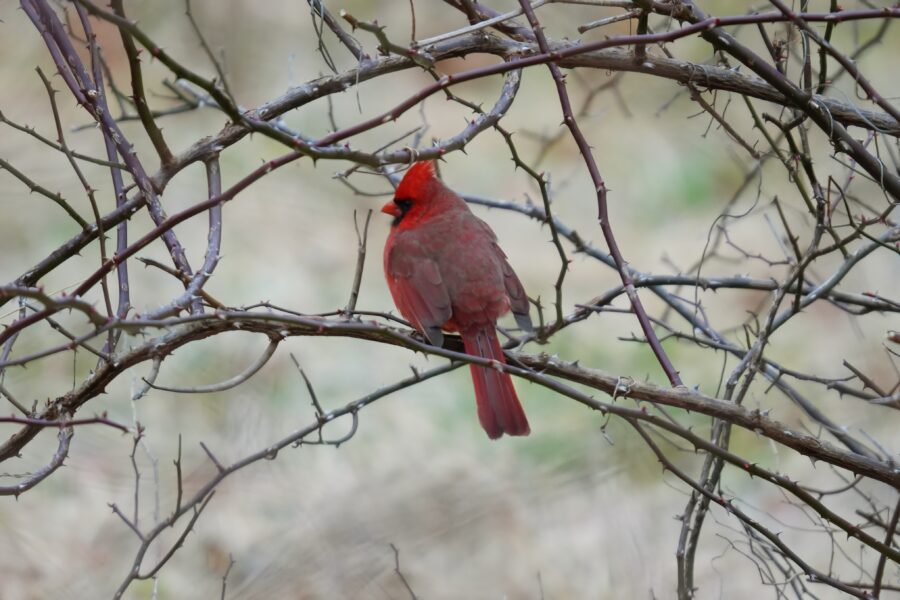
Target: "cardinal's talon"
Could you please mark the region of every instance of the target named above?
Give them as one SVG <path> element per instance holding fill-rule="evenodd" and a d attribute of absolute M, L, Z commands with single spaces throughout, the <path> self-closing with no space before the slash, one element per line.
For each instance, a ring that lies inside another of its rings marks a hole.
<path fill-rule="evenodd" d="M 443 347 L 444 339 L 443 334 L 439 328 L 427 328 L 424 332 L 424 336 L 429 343 L 434 346 L 439 348 Z"/>

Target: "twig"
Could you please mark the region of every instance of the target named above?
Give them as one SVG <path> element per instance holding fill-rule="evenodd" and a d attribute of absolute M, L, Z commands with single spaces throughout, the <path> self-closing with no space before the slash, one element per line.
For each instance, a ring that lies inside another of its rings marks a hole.
<path fill-rule="evenodd" d="M 230 573 L 232 569 L 236 562 L 231 554 L 229 554 L 229 563 L 222 577 L 222 583 L 221 587 L 220 600 L 225 600 L 226 596 L 226 592 L 227 580 Z"/>
<path fill-rule="evenodd" d="M 225 71 L 222 65 L 213 52 L 206 40 L 194 16 L 192 9 L 191 0 L 185 0 L 185 13 L 188 19 L 192 29 L 197 37 L 204 52 L 216 71 L 218 80 L 213 83 L 220 83 L 224 92 L 232 104 L 236 105 L 236 101 L 231 91 Z"/>
<path fill-rule="evenodd" d="M 882 554 L 879 558 L 873 585 L 872 592 L 873 597 L 879 598 L 881 590 L 884 589 L 883 580 L 887 559 L 887 554 Z M 891 545 L 900 521 L 900 498 L 893 510 L 893 515 L 885 533 L 885 545 Z"/>
<path fill-rule="evenodd" d="M 797 554 L 775 534 L 751 518 L 733 502 L 722 497 L 713 494 L 696 483 L 680 469 L 668 460 L 656 444 L 639 423 L 635 421 L 628 421 L 638 432 L 666 470 L 672 473 L 699 493 L 723 507 L 729 514 L 733 515 L 762 535 L 788 557 L 815 581 L 821 581 L 852 596 L 865 599 L 867 595 L 852 587 L 814 568 Z"/>
<path fill-rule="evenodd" d="M 210 460 L 216 467 L 220 473 L 224 472 L 226 470 L 209 449 L 203 441 L 198 443 L 207 455 Z"/>
<path fill-rule="evenodd" d="M 17 483 L 11 486 L 0 486 L 0 496 L 12 496 L 17 497 L 21 494 L 31 489 L 48 477 L 61 466 L 68 455 L 71 440 L 74 434 L 74 428 L 70 427 L 60 428 L 58 435 L 59 444 L 56 452 L 48 464 L 42 467 Z"/>
<path fill-rule="evenodd" d="M 348 314 L 355 311 L 362 279 L 366 255 L 366 248 L 369 225 L 372 213 L 370 208 L 366 215 L 363 227 L 361 232 L 358 224 L 356 211 L 354 209 L 354 225 L 358 242 L 356 267 L 349 300 L 345 310 Z"/>
<path fill-rule="evenodd" d="M 10 416 L 8 417 L 0 416 L 0 423 L 10 423 L 23 424 L 43 428 L 49 428 L 68 429 L 66 428 L 95 424 L 108 426 L 127 434 L 130 431 L 128 427 L 112 420 L 107 417 L 105 412 L 95 417 L 65 420 L 50 420 L 28 417 Z"/>
<path fill-rule="evenodd" d="M 153 389 L 176 393 L 192 394 L 207 393 L 215 393 L 231 389 L 247 381 L 263 367 L 274 354 L 278 346 L 280 340 L 276 338 L 271 340 L 262 355 L 253 363 L 243 371 L 237 375 L 228 379 L 218 383 L 199 386 L 187 387 L 171 387 L 158 385 L 153 383 L 147 379 L 143 380 L 147 386 Z"/>
<path fill-rule="evenodd" d="M 312 385 L 309 379 L 300 365 L 299 362 L 292 352 L 290 356 L 302 378 L 305 384 L 315 411 L 317 419 L 321 422 L 324 421 L 326 414 L 319 402 L 318 398 Z"/>
<path fill-rule="evenodd" d="M 417 600 L 417 596 L 411 587 L 408 581 L 402 572 L 400 568 L 399 555 L 399 551 L 395 544 L 391 543 L 389 545 L 393 552 L 394 556 L 394 571 L 402 583 L 409 594 L 412 600 Z"/>
<path fill-rule="evenodd" d="M 147 103 L 144 88 L 142 71 L 137 49 L 132 37 L 125 29 L 119 28 L 121 38 L 128 60 L 131 74 L 132 100 L 145 130 L 156 150 L 161 162 L 164 167 L 172 163 L 174 158 L 161 131 L 158 127 Z M 115 13 L 125 19 L 123 0 L 113 0 L 110 5 Z M 189 8 L 191 0 L 186 0 Z M 81 9 L 79 5 L 75 7 Z"/>
<path fill-rule="evenodd" d="M 331 14 L 324 5 L 323 0 L 306 0 L 309 4 L 314 17 L 318 15 L 322 20 L 331 30 L 342 44 L 358 61 L 362 61 L 367 58 L 358 41 L 345 31 L 343 29 L 340 24 Z"/>
<path fill-rule="evenodd" d="M 83 230 L 89 227 L 87 223 L 62 196 L 60 193 L 53 193 L 29 178 L 25 174 L 14 167 L 6 160 L 0 158 L 0 169 L 4 170 L 8 172 L 28 187 L 31 192 L 35 192 L 51 200 L 66 212 Z"/>

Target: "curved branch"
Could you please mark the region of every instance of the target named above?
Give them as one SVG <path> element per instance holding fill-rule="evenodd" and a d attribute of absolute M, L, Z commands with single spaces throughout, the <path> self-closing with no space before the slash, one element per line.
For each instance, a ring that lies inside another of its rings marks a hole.
<path fill-rule="evenodd" d="M 12 486 L 0 486 L 0 496 L 7 496 L 11 495 L 16 497 L 34 487 L 49 476 L 61 466 L 68 455 L 70 443 L 75 430 L 71 427 L 60 428 L 58 436 L 59 442 L 58 448 L 51 460 L 47 465 L 32 473 L 27 478 Z M 42 429 L 44 425 L 36 426 L 38 430 Z"/>
<path fill-rule="evenodd" d="M 153 389 L 176 393 L 192 394 L 195 393 L 212 393 L 224 391 L 234 388 L 248 380 L 264 366 L 274 354 L 279 344 L 280 339 L 272 339 L 262 354 L 257 360 L 241 373 L 224 381 L 214 384 L 185 388 L 170 387 L 158 385 L 146 379 L 142 379 L 147 386 Z"/>

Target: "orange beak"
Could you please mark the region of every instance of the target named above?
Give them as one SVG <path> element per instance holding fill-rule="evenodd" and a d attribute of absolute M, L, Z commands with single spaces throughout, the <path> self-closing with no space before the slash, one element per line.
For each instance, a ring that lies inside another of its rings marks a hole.
<path fill-rule="evenodd" d="M 400 208 L 391 200 L 384 205 L 381 209 L 381 212 L 392 216 L 398 218 L 402 216 L 402 212 Z"/>

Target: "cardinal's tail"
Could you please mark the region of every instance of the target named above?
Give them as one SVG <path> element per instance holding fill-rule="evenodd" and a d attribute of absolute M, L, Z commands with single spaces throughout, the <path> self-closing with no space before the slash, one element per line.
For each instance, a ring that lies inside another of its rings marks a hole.
<path fill-rule="evenodd" d="M 491 439 L 496 439 L 505 434 L 513 436 L 527 436 L 530 432 L 530 428 L 509 374 L 489 367 L 484 367 L 472 364 L 470 368 L 473 380 L 478 414 L 481 425 Z M 506 365 L 505 359 L 493 325 L 487 325 L 480 328 L 475 328 L 460 333 L 466 350 L 468 354 L 490 359 Z"/>

